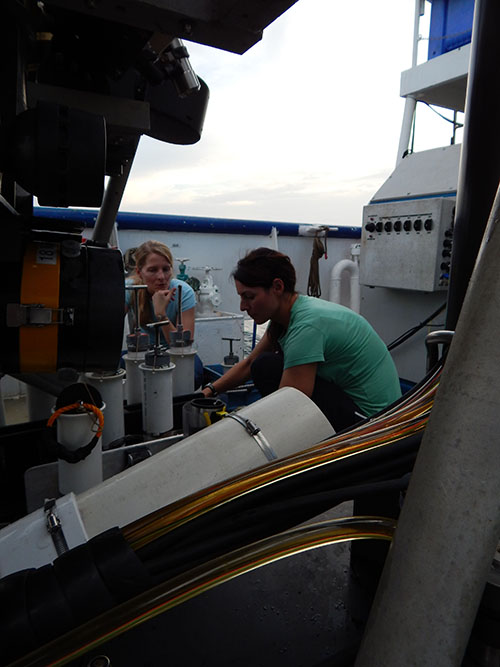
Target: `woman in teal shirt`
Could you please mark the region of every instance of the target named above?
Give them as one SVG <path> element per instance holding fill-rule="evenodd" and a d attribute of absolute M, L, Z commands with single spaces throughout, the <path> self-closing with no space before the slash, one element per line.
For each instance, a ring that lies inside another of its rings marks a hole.
<path fill-rule="evenodd" d="M 369 417 L 401 397 L 399 378 L 393 361 L 386 346 L 371 326 L 362 316 L 343 306 L 315 298 L 299 295 L 295 290 L 296 274 L 288 256 L 267 248 L 258 248 L 240 260 L 233 274 L 237 291 L 241 299 L 240 308 L 259 324 L 270 322 L 265 334 L 251 353 L 215 382 L 203 390 L 207 396 L 232 388 L 253 376 L 257 388 L 265 395 L 283 386 L 295 387 L 313 399 L 338 431 L 351 425 L 363 417 Z"/>
<path fill-rule="evenodd" d="M 179 288 L 182 287 L 181 304 L 181 310 L 182 322 L 184 331 L 190 331 L 192 340 L 194 338 L 195 316 L 195 294 L 190 285 L 172 277 L 173 269 L 173 259 L 170 249 L 164 244 L 158 241 L 152 240 L 143 243 L 134 251 L 135 271 L 130 279 L 132 284 L 145 284 L 147 289 L 138 291 L 138 306 L 139 320 L 141 327 L 155 321 L 166 321 L 161 328 L 162 343 L 168 345 L 170 341 L 170 333 L 176 331 L 179 315 L 179 303 L 178 298 Z M 132 296 L 130 290 L 126 290 L 126 312 L 132 308 Z M 145 329 L 150 334 L 150 342 L 154 344 L 154 334 Z"/>

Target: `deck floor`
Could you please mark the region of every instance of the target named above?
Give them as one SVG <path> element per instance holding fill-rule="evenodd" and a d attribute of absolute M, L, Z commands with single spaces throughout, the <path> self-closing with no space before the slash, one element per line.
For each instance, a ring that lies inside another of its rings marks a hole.
<path fill-rule="evenodd" d="M 3 400 L 3 409 L 5 422 L 4 425 L 11 425 L 25 422 L 29 420 L 28 409 L 26 396 L 22 396 L 13 398 L 7 398 Z"/>

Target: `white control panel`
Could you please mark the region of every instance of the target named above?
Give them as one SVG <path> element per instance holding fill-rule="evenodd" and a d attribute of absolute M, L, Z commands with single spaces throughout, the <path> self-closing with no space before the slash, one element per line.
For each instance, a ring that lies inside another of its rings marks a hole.
<path fill-rule="evenodd" d="M 360 282 L 365 285 L 430 292 L 446 289 L 448 285 L 450 268 L 455 200 L 450 198 L 430 198 L 408 201 L 371 204 L 364 207 L 360 262 Z"/>

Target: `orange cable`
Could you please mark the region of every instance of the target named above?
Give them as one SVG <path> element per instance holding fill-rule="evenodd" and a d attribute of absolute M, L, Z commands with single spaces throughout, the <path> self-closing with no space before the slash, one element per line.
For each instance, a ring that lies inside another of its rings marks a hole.
<path fill-rule="evenodd" d="M 47 427 L 51 427 L 60 415 L 71 410 L 76 409 L 83 408 L 89 411 L 94 413 L 98 419 L 99 425 L 98 429 L 96 433 L 96 437 L 99 438 L 102 434 L 103 427 L 104 423 L 104 417 L 102 411 L 98 407 L 94 405 L 89 403 L 79 402 L 75 402 L 75 403 L 62 407 L 58 409 L 52 414 L 47 423 Z"/>

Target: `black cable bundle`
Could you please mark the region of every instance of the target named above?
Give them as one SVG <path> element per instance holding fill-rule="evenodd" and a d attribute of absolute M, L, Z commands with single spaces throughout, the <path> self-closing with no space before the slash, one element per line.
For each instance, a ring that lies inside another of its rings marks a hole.
<path fill-rule="evenodd" d="M 137 554 L 157 582 L 176 576 L 215 557 L 300 524 L 343 502 L 385 491 L 406 489 L 424 431 L 419 431 L 387 445 L 354 453 L 350 456 L 323 464 L 289 476 L 232 499 L 173 529 L 137 550 Z M 406 403 L 437 376 L 444 362 L 442 358 L 430 372 L 407 393 L 392 404 L 375 415 L 357 423 L 356 428 Z"/>
<path fill-rule="evenodd" d="M 231 500 L 174 529 L 145 546 L 137 550 L 137 554 L 156 581 L 162 581 L 182 573 L 211 559 L 245 545 L 297 525 L 343 502 L 369 494 L 390 490 L 405 490 L 410 475 L 422 436 L 418 433 L 393 443 L 388 447 L 362 452 L 285 478 Z"/>
<path fill-rule="evenodd" d="M 258 487 L 236 495 L 163 534 L 134 551 L 119 529 L 112 529 L 59 557 L 54 563 L 35 570 L 24 570 L 0 580 L 0 664 L 4 665 L 109 609 L 155 586 L 246 545 L 296 526 L 345 501 L 369 497 L 390 491 L 401 492 L 406 489 L 423 433 L 423 429 L 395 440 L 381 438 L 385 423 L 374 421 L 375 428 L 369 437 L 377 445 L 325 462 L 319 462 Z M 428 385 L 435 384 L 440 363 L 407 394 L 379 414 L 377 418 L 401 409 L 404 418 L 406 404 L 412 410 L 412 398 L 418 403 L 420 389 L 426 395 Z M 353 439 L 361 436 L 360 422 L 353 431 Z M 344 439 L 342 447 L 350 442 Z"/>
<path fill-rule="evenodd" d="M 116 528 L 107 531 L 87 542 L 66 552 L 50 564 L 37 569 L 24 570 L 0 579 L 0 665 L 6 665 L 17 658 L 54 639 L 105 611 L 151 587 L 153 583 L 146 569 L 123 537 L 120 530 Z"/>

